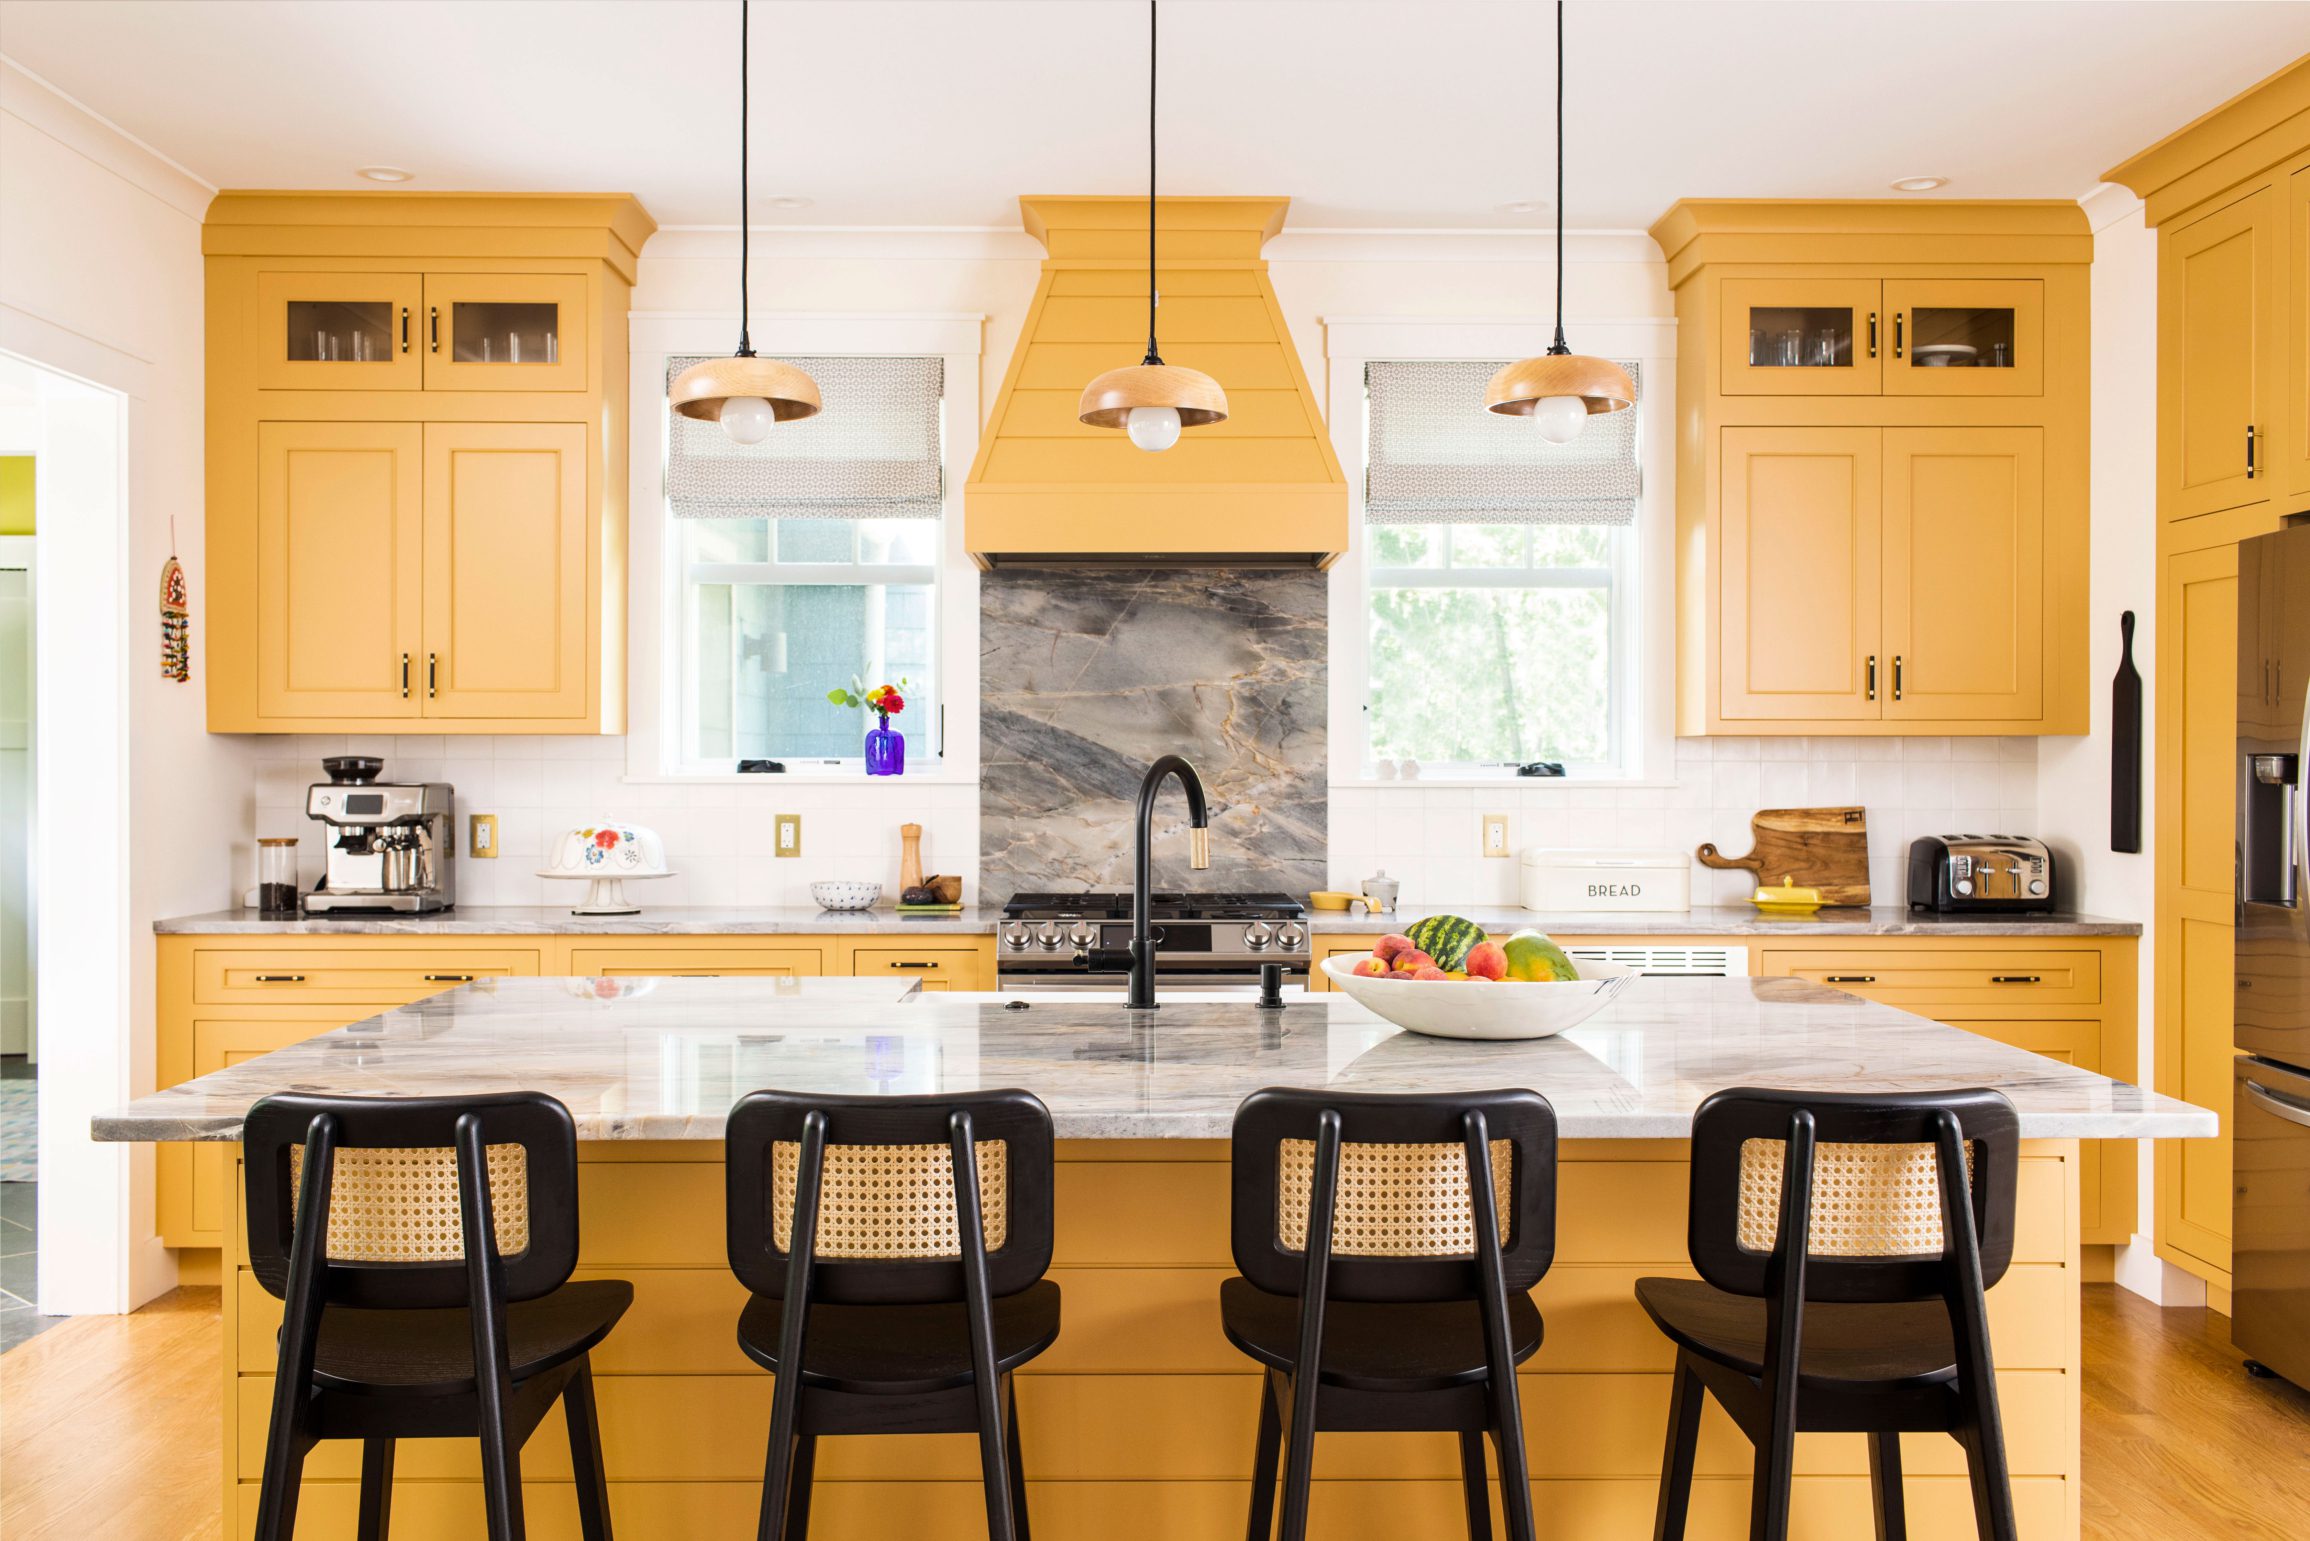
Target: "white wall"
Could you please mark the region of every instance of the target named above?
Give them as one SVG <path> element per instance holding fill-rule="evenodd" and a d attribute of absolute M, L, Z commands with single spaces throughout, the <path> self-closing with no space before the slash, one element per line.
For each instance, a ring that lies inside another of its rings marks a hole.
<path fill-rule="evenodd" d="M 252 745 L 204 733 L 202 616 L 203 317 L 199 219 L 212 190 L 3 60 L 0 64 L 0 347 L 109 387 L 127 397 L 124 451 L 111 492 L 91 488 L 88 506 L 122 522 L 77 549 L 109 551 L 104 572 L 66 571 L 60 581 L 105 590 L 121 628 L 90 636 L 88 615 L 51 604 L 48 564 L 65 560 L 56 522 L 41 537 L 42 658 L 70 659 L 83 736 L 58 719 L 59 692 L 43 691 L 42 762 L 70 779 L 91 762 L 127 765 L 125 815 L 46 852 L 45 873 L 70 874 L 125 921 L 63 924 L 52 905 L 42 945 L 43 1220 L 40 1291 L 45 1310 L 125 1310 L 173 1282 L 173 1262 L 153 1237 L 150 1151 L 95 1146 L 84 1137 L 87 1113 L 153 1086 L 153 918 L 226 902 L 237 850 L 250 839 Z M 170 548 L 173 542 L 189 573 L 194 617 L 192 684 L 166 683 L 158 673 L 157 577 Z M 43 773 L 44 804 L 59 777 Z"/>

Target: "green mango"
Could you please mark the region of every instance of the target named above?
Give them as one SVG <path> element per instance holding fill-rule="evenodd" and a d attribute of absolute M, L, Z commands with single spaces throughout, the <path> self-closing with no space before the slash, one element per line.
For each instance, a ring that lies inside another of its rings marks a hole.
<path fill-rule="evenodd" d="M 1566 953 L 1545 934 L 1527 929 L 1515 933 L 1502 945 L 1507 957 L 1507 978 L 1512 981 L 1527 982 L 1574 981 L 1579 978 L 1576 966 Z"/>

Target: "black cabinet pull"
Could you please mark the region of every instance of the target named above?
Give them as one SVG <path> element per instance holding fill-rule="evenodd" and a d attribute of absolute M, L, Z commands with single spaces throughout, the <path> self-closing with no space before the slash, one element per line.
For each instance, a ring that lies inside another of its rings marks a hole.
<path fill-rule="evenodd" d="M 1893 701 L 1900 702 L 1903 695 L 1903 659 L 1901 655 L 1895 655 L 1892 662 L 1892 683 L 1891 696 Z"/>
<path fill-rule="evenodd" d="M 2034 984 L 2043 982 L 2042 976 L 2035 974 L 2016 974 L 2012 975 L 1993 975 L 1989 981 L 1993 984 Z"/>
<path fill-rule="evenodd" d="M 2246 430 L 2246 479 L 2254 479 L 2257 473 L 2256 458 L 2257 450 L 2255 425 L 2249 423 Z"/>
<path fill-rule="evenodd" d="M 937 968 L 938 964 L 932 961 L 893 961 L 888 965 L 894 969 L 906 969 L 927 970 Z"/>
<path fill-rule="evenodd" d="M 254 981 L 260 984 L 303 983 L 306 979 L 306 975 L 292 973 L 288 974 L 257 974 Z"/>
<path fill-rule="evenodd" d="M 439 319 L 437 307 L 429 307 L 429 343 L 430 351 L 438 353 L 439 348 Z"/>
<path fill-rule="evenodd" d="M 1824 982 L 1835 984 L 1864 984 L 1877 982 L 1874 974 L 1859 974 L 1857 975 L 1826 975 Z"/>
<path fill-rule="evenodd" d="M 1905 341 L 1905 312 L 1896 312 L 1893 319 L 1894 326 L 1893 341 L 1893 357 L 1898 360 L 1903 357 Z"/>
<path fill-rule="evenodd" d="M 400 698 L 407 700 L 410 695 L 410 656 L 406 651 L 400 654 Z"/>
<path fill-rule="evenodd" d="M 1878 357 L 1878 314 L 1872 311 L 1868 316 L 1868 356 L 1873 359 Z"/>
<path fill-rule="evenodd" d="M 410 343 L 409 325 L 410 317 L 409 307 L 400 307 L 400 351 L 405 354 L 409 351 Z"/>
<path fill-rule="evenodd" d="M 1866 670 L 1866 699 L 1870 701 L 1878 700 L 1878 664 L 1877 655 L 1868 655 Z"/>
<path fill-rule="evenodd" d="M 427 699 L 437 699 L 437 654 L 429 652 L 427 656 Z"/>
<path fill-rule="evenodd" d="M 458 983 L 473 982 L 477 976 L 470 973 L 429 973 L 422 976 L 425 982 L 445 982 Z"/>

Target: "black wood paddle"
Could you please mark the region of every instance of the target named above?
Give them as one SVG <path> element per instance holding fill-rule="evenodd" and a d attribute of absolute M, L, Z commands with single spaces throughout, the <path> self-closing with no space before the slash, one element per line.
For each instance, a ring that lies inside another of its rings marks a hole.
<path fill-rule="evenodd" d="M 2142 682 L 2131 656 L 2135 617 L 2130 609 L 2121 615 L 2122 654 L 2112 685 L 2112 752 L 2110 818 L 2111 822 L 2110 847 L 2115 852 L 2138 853 L 2141 849 L 2141 742 Z"/>

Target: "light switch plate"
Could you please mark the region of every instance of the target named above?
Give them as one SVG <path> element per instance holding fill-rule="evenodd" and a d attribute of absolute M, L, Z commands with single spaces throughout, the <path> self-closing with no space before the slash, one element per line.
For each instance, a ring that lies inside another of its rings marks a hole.
<path fill-rule="evenodd" d="M 496 814 L 477 814 L 469 815 L 469 837 L 467 854 L 474 859 L 497 859 L 500 854 L 498 839 L 498 820 Z"/>
<path fill-rule="evenodd" d="M 1506 858 L 1509 854 L 1509 815 L 1502 813 L 1490 813 L 1483 816 L 1482 835 L 1482 855 L 1487 858 Z"/>
<path fill-rule="evenodd" d="M 800 815 L 782 813 L 775 816 L 774 856 L 780 858 L 799 857 L 802 853 L 802 823 Z"/>

